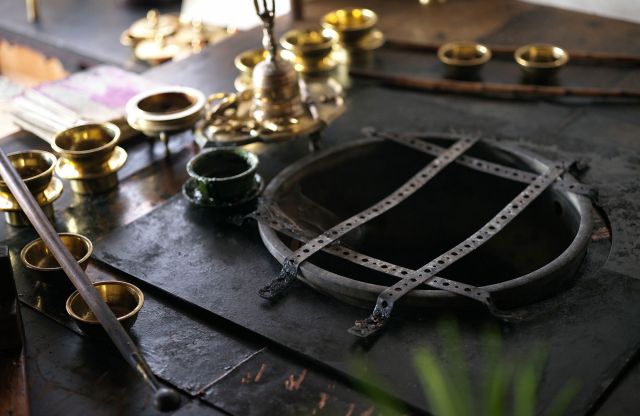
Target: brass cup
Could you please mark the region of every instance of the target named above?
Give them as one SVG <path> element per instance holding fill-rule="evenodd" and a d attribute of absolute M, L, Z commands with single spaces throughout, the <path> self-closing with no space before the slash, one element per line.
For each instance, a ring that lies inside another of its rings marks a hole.
<path fill-rule="evenodd" d="M 120 281 L 107 281 L 94 283 L 93 285 L 100 296 L 112 311 L 122 326 L 128 330 L 133 326 L 144 303 L 144 296 L 142 291 L 136 286 L 126 282 Z M 105 337 L 106 333 L 91 311 L 77 291 L 75 291 L 68 298 L 66 302 L 66 311 L 74 320 L 83 333 L 92 337 Z"/>
<path fill-rule="evenodd" d="M 307 60 L 314 61 L 320 60 L 328 56 L 332 51 L 334 46 L 337 42 L 339 37 L 337 33 L 333 29 L 321 28 L 312 28 L 304 30 L 290 30 L 283 35 L 280 42 L 284 49 L 293 53 L 297 57 Z"/>
<path fill-rule="evenodd" d="M 569 57 L 566 51 L 559 47 L 547 44 L 531 44 L 520 47 L 514 52 L 514 58 L 516 62 L 521 68 L 526 78 L 537 80 L 549 79 L 556 75 L 560 68 L 568 63 Z"/>
<path fill-rule="evenodd" d="M 104 165 L 111 157 L 120 137 L 120 129 L 115 125 L 111 123 L 104 123 L 100 124 L 87 124 L 73 127 L 63 131 L 55 136 L 52 146 L 53 150 L 57 152 L 64 158 L 76 166 L 78 170 L 88 172 L 94 172 L 102 170 Z"/>
<path fill-rule="evenodd" d="M 37 150 L 28 150 L 30 151 L 17 152 L 11 153 L 7 156 L 25 183 L 30 192 L 35 195 L 44 191 L 48 186 L 51 181 L 57 160 L 55 156 L 49 152 Z M 4 181 L 0 178 L 0 192 L 11 194 L 9 189 Z"/>
<path fill-rule="evenodd" d="M 346 8 L 333 11 L 323 16 L 322 21 L 322 27 L 332 29 L 338 33 L 341 41 L 346 44 L 354 44 L 370 33 L 375 26 L 378 20 L 377 14 L 370 9 L 358 8 Z"/>
<path fill-rule="evenodd" d="M 20 259 L 24 266 L 39 273 L 43 280 L 52 284 L 70 283 L 66 275 L 42 239 L 36 239 L 25 245 L 20 254 Z M 82 269 L 86 268 L 93 251 L 93 245 L 89 239 L 79 234 L 71 233 L 58 233 L 59 236 L 65 246 L 75 258 Z"/>
<path fill-rule="evenodd" d="M 438 59 L 446 66 L 447 77 L 466 79 L 473 78 L 477 78 L 481 69 L 485 63 L 489 61 L 492 55 L 490 50 L 485 46 L 475 42 L 451 42 L 443 45 L 438 49 Z"/>
<path fill-rule="evenodd" d="M 256 172 L 259 161 L 256 155 L 248 151 L 238 148 L 217 148 L 200 153 L 193 157 L 188 163 L 186 168 L 189 175 L 195 183 L 202 199 L 222 203 L 233 203 L 245 197 L 256 188 Z"/>

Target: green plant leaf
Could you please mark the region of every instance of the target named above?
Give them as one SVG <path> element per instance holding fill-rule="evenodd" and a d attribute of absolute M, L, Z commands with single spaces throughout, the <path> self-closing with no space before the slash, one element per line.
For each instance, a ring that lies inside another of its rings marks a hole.
<path fill-rule="evenodd" d="M 580 390 L 580 383 L 576 380 L 571 380 L 561 389 L 557 396 L 553 400 L 548 412 L 548 416 L 561 416 L 565 414 L 568 408 L 572 401 Z"/>
<path fill-rule="evenodd" d="M 533 416 L 536 411 L 536 401 L 537 389 L 544 363 L 546 362 L 547 356 L 546 350 L 538 346 L 526 361 L 525 366 L 515 371 L 514 414 L 521 416 Z"/>
<path fill-rule="evenodd" d="M 416 353 L 415 362 L 425 395 L 430 405 L 432 413 L 441 416 L 462 416 L 456 410 L 454 392 L 447 380 L 447 378 L 439 366 L 435 356 L 429 349 L 424 349 Z"/>

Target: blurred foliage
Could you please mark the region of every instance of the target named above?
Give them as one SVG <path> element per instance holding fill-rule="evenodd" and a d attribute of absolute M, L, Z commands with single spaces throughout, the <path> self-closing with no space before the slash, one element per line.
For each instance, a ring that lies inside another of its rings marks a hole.
<path fill-rule="evenodd" d="M 488 329 L 480 338 L 483 377 L 477 385 L 472 382 L 473 378 L 468 367 L 457 323 L 453 320 L 444 320 L 438 325 L 442 351 L 446 351 L 447 362 L 443 362 L 433 348 L 426 347 L 416 352 L 414 359 L 415 367 L 431 412 L 437 416 L 505 416 L 509 415 L 524 416 L 532 416 L 543 411 L 546 416 L 563 416 L 579 391 L 579 383 L 575 380 L 569 380 L 550 403 L 540 403 L 537 394 L 542 381 L 543 370 L 548 360 L 548 350 L 542 345 L 532 345 L 531 350 L 522 356 L 506 356 L 504 350 L 501 336 L 496 328 Z M 378 414 L 387 416 L 411 414 L 382 391 L 392 391 L 384 380 L 375 373 L 375 366 L 369 365 L 362 359 L 354 363 L 358 376 L 368 382 L 360 385 L 360 389 L 374 399 L 378 405 Z M 373 389 L 372 385 L 378 386 L 382 389 Z"/>

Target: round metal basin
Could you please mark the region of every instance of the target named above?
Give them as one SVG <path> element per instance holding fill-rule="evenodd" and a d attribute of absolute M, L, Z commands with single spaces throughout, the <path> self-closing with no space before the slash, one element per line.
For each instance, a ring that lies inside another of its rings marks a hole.
<path fill-rule="evenodd" d="M 440 276 L 487 289 L 500 307 L 513 307 L 533 302 L 558 290 L 575 274 L 585 255 L 593 226 L 592 209 L 589 198 L 550 187 L 505 228 L 484 245 L 441 272 Z M 401 204 L 343 237 L 340 244 L 372 257 L 412 269 L 417 269 L 462 241 L 479 229 L 516 196 L 526 185 L 453 163 Z M 433 157 L 399 144 L 379 139 L 366 139 L 331 148 L 303 159 L 281 172 L 265 190 L 264 200 L 311 236 L 315 236 L 341 221 L 369 207 L 395 190 L 430 161 Z M 300 266 L 300 279 L 318 290 L 352 304 L 370 307 L 380 293 L 398 278 L 371 270 L 326 253 L 319 253 Z M 547 170 L 544 159 L 519 150 L 480 141 L 465 154 L 504 165 L 536 173 Z M 402 303 L 413 306 L 446 306 L 461 305 L 472 301 L 460 296 L 423 286 L 406 296 Z M 301 244 L 260 223 L 260 232 L 265 246 L 281 262 Z M 429 139 L 433 142 L 447 148 L 453 141 L 446 139 Z M 563 180 L 576 182 L 568 173 Z"/>

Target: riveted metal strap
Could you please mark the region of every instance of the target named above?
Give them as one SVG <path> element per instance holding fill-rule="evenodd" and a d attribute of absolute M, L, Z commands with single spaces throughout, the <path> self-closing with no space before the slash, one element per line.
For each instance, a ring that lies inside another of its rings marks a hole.
<path fill-rule="evenodd" d="M 471 169 L 507 179 L 523 183 L 531 183 L 536 179 L 537 174 L 480 159 L 467 155 L 463 155 L 456 159 L 456 163 Z M 432 137 L 427 133 L 422 134 L 418 133 L 405 133 L 399 134 L 388 132 L 381 132 L 369 130 L 366 132 L 369 136 L 387 139 L 423 152 L 435 157 L 445 151 L 445 148 L 421 139 Z M 593 187 L 576 182 L 570 182 L 563 180 L 558 180 L 552 185 L 556 189 L 571 192 L 591 197 L 596 194 Z M 458 136 L 454 134 L 439 133 L 432 138 L 438 138 L 453 139 Z"/>
<path fill-rule="evenodd" d="M 295 281 L 300 264 L 313 255 L 349 232 L 388 211 L 412 195 L 421 188 L 431 179 L 477 142 L 479 137 L 463 137 L 454 143 L 451 147 L 444 151 L 395 191 L 377 203 L 361 212 L 341 222 L 327 231 L 314 238 L 297 250 L 285 260 L 279 275 L 259 291 L 260 296 L 267 299 L 273 299 L 281 296 L 288 287 Z"/>
<path fill-rule="evenodd" d="M 376 333 L 383 328 L 390 316 L 395 302 L 402 297 L 420 285 L 428 282 L 442 288 L 448 288 L 455 283 L 445 279 L 436 278 L 436 274 L 462 258 L 484 244 L 507 225 L 547 188 L 555 182 L 564 171 L 563 165 L 552 166 L 546 173 L 540 175 L 483 227 L 468 238 L 456 246 L 407 276 L 381 293 L 378 298 L 372 314 L 365 319 L 356 322 L 349 332 L 360 337 L 368 337 Z M 491 301 L 490 294 L 482 289 L 470 294 L 487 305 L 493 313 L 498 311 Z M 474 290 L 470 288 L 461 288 L 463 292 Z"/>
<path fill-rule="evenodd" d="M 325 252 L 360 266 L 400 279 L 404 278 L 415 271 L 410 269 L 366 255 L 355 250 L 340 245 L 338 240 L 332 244 L 321 249 Z M 305 233 L 289 220 L 283 216 L 279 215 L 265 207 L 262 207 L 248 216 L 292 238 L 304 243 L 308 242 L 310 238 L 305 236 Z M 431 287 L 460 295 L 480 301 L 485 304 L 484 297 L 477 295 L 478 292 L 483 292 L 483 289 L 456 281 L 445 279 L 440 276 L 435 282 L 431 281 L 424 282 Z M 450 284 L 443 285 L 445 282 Z"/>

